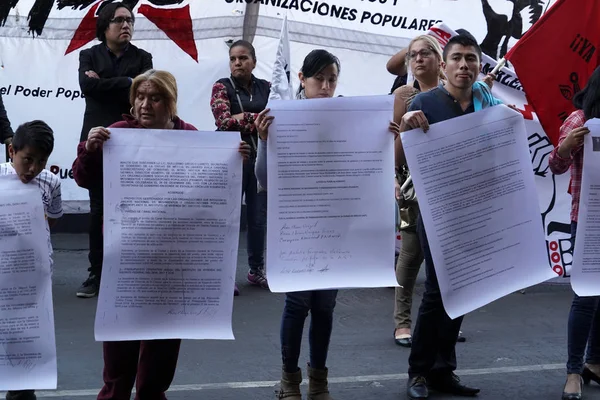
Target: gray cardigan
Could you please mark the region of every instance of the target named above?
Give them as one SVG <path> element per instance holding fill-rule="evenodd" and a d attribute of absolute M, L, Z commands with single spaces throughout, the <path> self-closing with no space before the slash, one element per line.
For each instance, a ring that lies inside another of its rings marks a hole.
<path fill-rule="evenodd" d="M 259 138 L 257 150 L 257 157 L 255 165 L 255 173 L 259 187 L 259 191 L 267 191 L 267 141 Z"/>

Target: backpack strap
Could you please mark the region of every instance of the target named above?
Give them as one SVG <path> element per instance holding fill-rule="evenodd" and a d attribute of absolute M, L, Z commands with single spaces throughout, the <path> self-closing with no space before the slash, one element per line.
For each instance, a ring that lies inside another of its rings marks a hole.
<path fill-rule="evenodd" d="M 234 82 L 231 78 L 232 77 L 228 77 L 229 80 L 233 88 L 236 95 L 237 100 L 239 105 L 242 112 L 243 114 L 244 112 L 243 105 L 240 98 L 238 89 L 237 88 Z"/>
<path fill-rule="evenodd" d="M 245 112 L 239 94 L 239 92 L 234 82 L 231 78 L 232 77 L 228 77 L 229 80 L 234 90 L 239 105 L 242 112 L 243 113 Z M 253 154 L 256 154 L 257 148 L 257 146 L 253 136 L 251 134 L 250 137 L 251 143 L 249 143 L 251 146 Z"/>

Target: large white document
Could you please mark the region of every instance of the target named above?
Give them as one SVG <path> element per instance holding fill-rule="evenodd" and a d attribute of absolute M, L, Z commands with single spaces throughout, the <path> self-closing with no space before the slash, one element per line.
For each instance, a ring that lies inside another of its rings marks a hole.
<path fill-rule="evenodd" d="M 14 175 L 0 176 L 0 385 L 0 390 L 57 389 L 57 363 L 52 295 L 50 256 L 48 246 L 48 234 L 40 189 L 35 181 L 25 185 Z"/>
<path fill-rule="evenodd" d="M 401 138 L 419 202 L 420 210 L 427 235 L 445 309 L 451 318 L 456 318 L 513 292 L 555 277 L 555 273 L 546 266 L 548 262 L 544 234 L 524 122 L 520 114 L 502 105 L 432 125 L 426 134 L 420 129 L 402 133 Z"/>
<path fill-rule="evenodd" d="M 111 129 L 111 137 L 104 146 L 104 261 L 94 334 L 98 341 L 142 340 L 178 338 L 185 339 L 233 339 L 232 322 L 233 296 L 238 247 L 241 201 L 242 159 L 239 153 L 239 132 L 213 132 L 122 129 Z"/>
<path fill-rule="evenodd" d="M 571 284 L 573 289 L 578 296 L 600 296 L 600 119 L 587 120 L 586 126 L 590 129 L 590 133 L 584 137 L 584 159 L 577 229 L 571 275 Z"/>
<path fill-rule="evenodd" d="M 268 181 L 267 272 L 270 289 L 274 292 L 287 292 L 336 288 L 380 287 L 397 286 L 394 270 L 394 172 L 393 135 L 388 129 L 392 114 L 393 96 L 318 99 L 291 101 L 271 101 L 268 106 L 275 119 L 270 129 L 267 147 Z"/>

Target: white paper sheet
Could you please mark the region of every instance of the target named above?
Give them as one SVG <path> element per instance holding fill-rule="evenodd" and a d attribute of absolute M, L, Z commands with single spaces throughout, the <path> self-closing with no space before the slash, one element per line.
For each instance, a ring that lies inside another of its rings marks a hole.
<path fill-rule="evenodd" d="M 57 389 L 57 366 L 51 278 L 51 269 L 48 251 L 48 233 L 40 191 L 36 183 L 24 184 L 14 175 L 0 176 L 0 353 L 0 390 L 49 389 Z"/>
<path fill-rule="evenodd" d="M 95 327 L 95 336 L 97 341 L 143 340 L 176 338 L 187 339 L 234 339 L 231 325 L 241 203 L 242 159 L 239 153 L 239 133 L 231 132 L 163 131 L 124 129 L 111 129 L 111 138 L 104 147 L 104 262 Z"/>
<path fill-rule="evenodd" d="M 600 296 L 600 119 L 587 120 L 586 126 L 590 129 L 590 133 L 584 137 L 584 159 L 577 229 L 573 259 L 571 281 L 572 288 L 578 296 Z"/>
<path fill-rule="evenodd" d="M 513 292 L 555 277 L 554 271 L 548 268 L 545 240 L 530 157 L 525 126 L 521 115 L 505 106 L 497 106 L 485 110 L 432 125 L 427 134 L 419 129 L 402 133 L 402 141 L 419 201 L 420 210 L 426 230 L 445 309 L 451 318 L 456 318 Z"/>
<path fill-rule="evenodd" d="M 275 118 L 270 130 L 267 147 L 268 181 L 267 272 L 270 289 L 274 292 L 283 292 L 337 288 L 378 287 L 397 286 L 394 270 L 394 174 L 393 135 L 388 129 L 392 114 L 393 96 L 374 96 L 368 97 L 316 99 L 297 101 L 272 101 L 268 106 Z"/>

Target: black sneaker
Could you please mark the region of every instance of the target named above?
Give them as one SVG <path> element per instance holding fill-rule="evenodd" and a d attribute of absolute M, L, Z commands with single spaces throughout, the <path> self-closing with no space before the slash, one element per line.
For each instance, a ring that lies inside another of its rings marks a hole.
<path fill-rule="evenodd" d="M 92 275 L 86 280 L 78 290 L 76 296 L 82 298 L 90 298 L 95 297 L 98 293 L 99 289 L 100 279 L 94 275 Z"/>
<path fill-rule="evenodd" d="M 19 391 L 8 391 L 6 395 L 6 400 L 37 400 L 37 398 L 34 390 L 21 390 Z"/>

